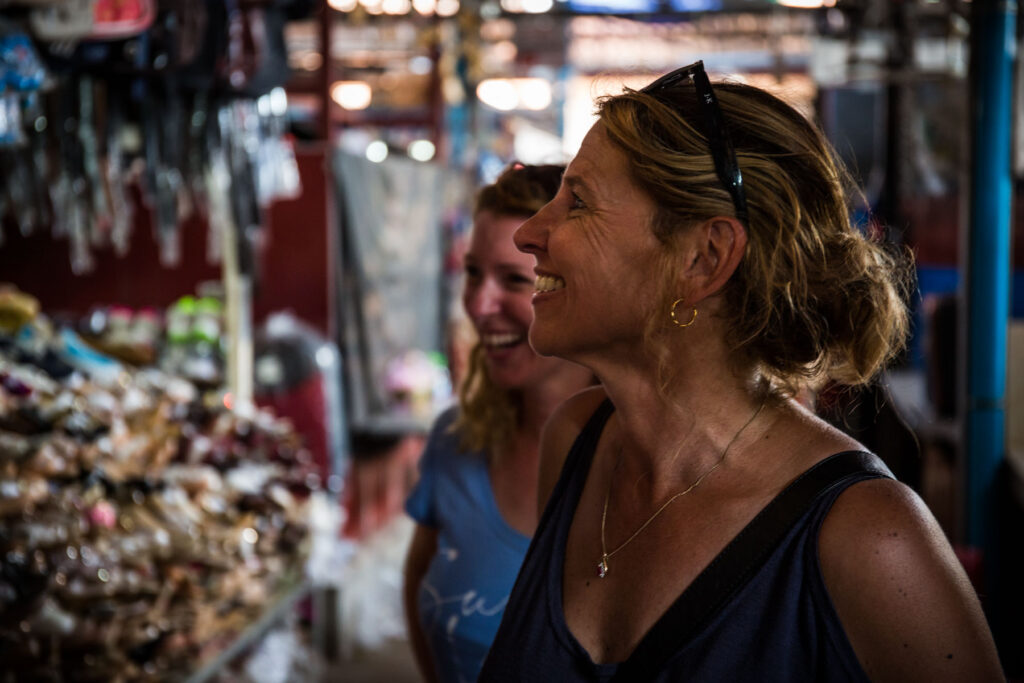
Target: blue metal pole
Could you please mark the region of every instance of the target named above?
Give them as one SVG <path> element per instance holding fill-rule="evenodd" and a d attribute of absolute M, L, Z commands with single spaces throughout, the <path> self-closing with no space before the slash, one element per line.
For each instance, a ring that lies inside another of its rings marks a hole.
<path fill-rule="evenodd" d="M 1013 73 L 1017 0 L 974 0 L 971 27 L 971 80 L 973 84 L 971 120 L 972 152 L 966 294 L 968 366 L 966 420 L 967 542 L 982 549 L 988 570 L 994 570 L 995 538 L 994 497 L 997 472 L 1004 458 L 1007 334 L 1009 313 L 1012 180 L 1011 161 L 1011 140 Z M 990 583 L 993 572 L 987 572 Z"/>

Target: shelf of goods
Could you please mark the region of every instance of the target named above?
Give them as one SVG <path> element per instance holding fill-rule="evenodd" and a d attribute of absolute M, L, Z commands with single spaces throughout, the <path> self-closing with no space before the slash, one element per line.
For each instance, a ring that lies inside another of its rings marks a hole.
<path fill-rule="evenodd" d="M 147 369 L 88 374 L 69 354 L 59 335 L 39 318 L 17 335 L 0 332 L 0 662 L 0 681 L 146 681 L 203 680 L 306 593 L 303 566 L 309 540 L 307 510 L 311 493 L 320 485 L 312 460 L 290 424 L 262 411 L 244 419 L 182 379 Z"/>

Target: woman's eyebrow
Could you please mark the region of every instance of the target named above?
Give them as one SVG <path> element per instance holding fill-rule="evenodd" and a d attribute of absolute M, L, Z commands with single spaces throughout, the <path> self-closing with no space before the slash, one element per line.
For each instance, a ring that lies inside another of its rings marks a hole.
<path fill-rule="evenodd" d="M 577 191 L 581 190 L 585 192 L 588 188 L 588 185 L 582 177 L 577 175 L 572 175 L 566 174 L 563 179 L 564 184 L 572 190 Z"/>

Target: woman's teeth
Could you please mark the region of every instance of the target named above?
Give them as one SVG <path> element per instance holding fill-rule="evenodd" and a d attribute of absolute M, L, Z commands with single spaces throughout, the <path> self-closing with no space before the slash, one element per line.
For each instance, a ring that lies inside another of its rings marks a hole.
<path fill-rule="evenodd" d="M 565 287 L 565 281 L 559 277 L 540 275 L 535 279 L 535 292 L 539 293 L 543 293 L 557 290 Z"/>
<path fill-rule="evenodd" d="M 523 339 L 523 335 L 514 333 L 498 333 L 496 334 L 484 334 L 481 338 L 484 346 L 490 348 L 495 348 L 510 347 L 520 343 Z"/>

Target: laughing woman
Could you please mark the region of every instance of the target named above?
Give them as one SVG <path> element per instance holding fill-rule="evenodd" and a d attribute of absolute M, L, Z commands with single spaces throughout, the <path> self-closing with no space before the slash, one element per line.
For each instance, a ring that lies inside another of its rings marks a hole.
<path fill-rule="evenodd" d="M 794 109 L 762 90 L 738 84 L 711 84 L 699 63 L 599 103 L 599 118 L 566 171 L 558 196 L 516 232 L 516 245 L 536 257 L 538 277 L 530 339 L 537 352 L 574 361 L 591 369 L 602 382 L 559 407 L 543 433 L 539 500 L 547 502 L 480 681 L 987 681 L 1001 678 L 996 652 L 976 596 L 936 522 L 920 500 L 857 442 L 824 423 L 792 398 L 801 388 L 827 379 L 854 385 L 867 382 L 904 343 L 908 317 L 901 300 L 906 267 L 850 224 L 843 174 L 819 132 Z"/>
<path fill-rule="evenodd" d="M 539 357 L 529 346 L 526 335 L 533 318 L 531 299 L 534 287 L 533 258 L 518 251 L 511 238 L 514 230 L 556 194 L 564 167 L 516 165 L 479 193 L 474 213 L 474 223 L 465 260 L 463 305 L 480 339 L 472 351 L 469 371 L 460 393 L 459 407 L 443 414 L 436 422 L 421 460 L 421 477 L 405 508 L 418 524 L 407 556 L 404 597 L 410 637 L 421 672 L 427 681 L 474 682 L 500 622 L 504 606 L 536 524 L 538 445 L 541 427 L 558 404 L 593 381 L 590 373 L 579 366 L 559 359 Z"/>

